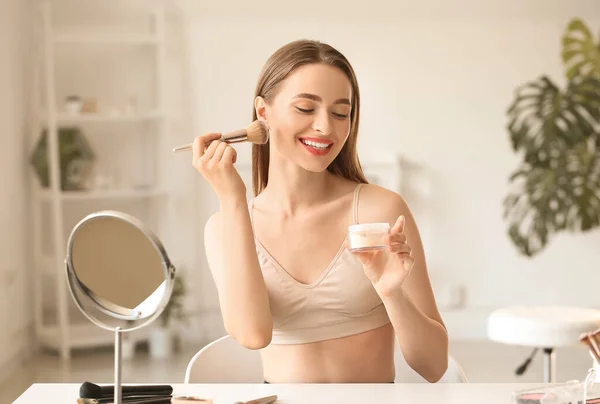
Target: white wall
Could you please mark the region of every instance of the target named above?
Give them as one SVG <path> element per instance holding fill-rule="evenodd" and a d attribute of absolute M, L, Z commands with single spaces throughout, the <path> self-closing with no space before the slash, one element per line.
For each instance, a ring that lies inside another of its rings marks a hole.
<path fill-rule="evenodd" d="M 600 306 L 596 285 L 600 284 L 599 252 L 600 230 L 586 235 L 562 235 L 555 238 L 545 252 L 530 260 L 520 257 L 506 235 L 507 224 L 502 220 L 502 201 L 507 192 L 508 178 L 519 162 L 510 149 L 505 112 L 518 85 L 547 73 L 560 84 L 564 81 L 560 57 L 561 34 L 571 17 L 583 17 L 596 33 L 600 28 L 600 8 L 595 1 L 509 1 L 397 2 L 375 0 L 353 6 L 339 2 L 318 2 L 286 3 L 285 10 L 276 2 L 222 4 L 187 1 L 180 2 L 190 24 L 194 106 L 197 133 L 237 128 L 249 123 L 253 91 L 260 68 L 271 53 L 286 42 L 302 37 L 327 41 L 343 52 L 355 66 L 362 94 L 360 153 L 363 157 L 397 152 L 420 167 L 405 194 L 422 228 L 431 276 L 441 304 L 455 285 L 466 288 L 466 308 L 461 312 L 444 311 L 453 337 L 484 337 L 486 312 L 495 307 L 516 304 L 565 304 Z M 201 243 L 198 239 L 198 270 L 204 274 L 204 307 L 217 311 L 216 300 Z M 202 209 L 196 226 L 201 227 L 216 206 L 214 195 L 202 180 L 197 180 Z M 247 159 L 249 147 L 237 146 Z"/>
<path fill-rule="evenodd" d="M 232 1 L 225 3 L 178 0 L 186 22 L 189 82 L 184 88 L 190 91 L 194 131 L 172 131 L 173 146 L 205 131 L 225 131 L 248 125 L 251 115 L 253 90 L 259 71 L 269 55 L 286 42 L 303 37 L 327 41 L 345 53 L 357 71 L 362 97 L 360 152 L 365 161 L 380 154 L 400 154 L 412 162 L 404 194 L 413 209 L 424 236 L 431 276 L 441 305 L 456 284 L 467 288 L 466 309 L 459 311 L 443 311 L 453 337 L 483 337 L 486 313 L 492 308 L 508 304 L 560 303 L 598 306 L 593 287 L 600 279 L 596 266 L 600 233 L 558 236 L 547 251 L 532 261 L 519 257 L 506 235 L 506 226 L 501 217 L 508 176 L 519 161 L 511 151 L 505 127 L 505 112 L 516 86 L 546 73 L 561 83 L 560 37 L 569 18 L 582 15 L 597 33 L 600 28 L 600 10 L 594 0 L 558 1 L 492 1 L 458 0 L 450 3 L 430 0 L 420 2 L 375 0 L 357 3 L 308 0 L 298 3 Z M 0 176 L 3 189 L 0 205 L 3 233 L 1 272 L 3 285 L 23 272 L 26 247 L 26 156 L 21 133 L 24 127 L 24 99 L 19 89 L 26 88 L 22 57 L 27 54 L 16 37 L 27 29 L 22 19 L 27 2 L 12 0 L 2 3 L 0 83 L 2 162 Z M 187 339 L 213 338 L 223 333 L 215 290 L 204 256 L 202 230 L 207 218 L 217 207 L 214 193 L 193 170 L 186 155 L 173 156 L 173 180 L 176 190 L 174 210 L 179 213 L 168 233 L 176 239 L 166 245 L 173 261 L 187 268 L 192 292 L 189 303 L 193 316 Z M 62 81 L 75 88 L 82 83 L 87 91 L 103 89 L 107 95 L 120 90 L 114 80 L 103 82 L 101 73 L 91 82 L 86 74 L 104 70 L 88 53 L 81 53 L 85 61 Z M 22 325 L 31 323 L 26 284 L 10 289 L 23 304 Z M 0 364 L 9 351 L 7 343 L 15 333 L 2 328 L 0 335 Z M 7 319 L 7 305 L 0 286 L 0 320 Z M 63 53 L 56 63 L 69 67 L 76 59 Z M 249 145 L 237 146 L 242 161 L 249 159 Z M 115 16 L 134 2 L 112 4 Z M 131 75 L 133 65 L 123 65 L 124 71 Z M 140 78 L 149 73 L 140 69 Z M 73 88 L 61 87 L 65 94 Z"/>
<path fill-rule="evenodd" d="M 28 24 L 29 0 L 3 0 L 0 4 L 0 258 L 0 379 L 5 376 L 9 364 L 15 364 L 32 342 L 32 328 L 31 289 L 28 278 L 30 268 L 27 251 L 29 243 L 29 237 L 26 147 L 25 136 L 27 128 L 26 121 L 27 84 L 26 77 L 28 66 Z"/>

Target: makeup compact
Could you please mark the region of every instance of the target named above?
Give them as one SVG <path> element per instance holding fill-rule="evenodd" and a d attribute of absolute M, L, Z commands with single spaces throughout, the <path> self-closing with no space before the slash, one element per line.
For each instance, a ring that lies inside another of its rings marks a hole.
<path fill-rule="evenodd" d="M 388 243 L 387 239 L 390 231 L 390 225 L 387 223 L 366 223 L 349 226 L 348 231 L 348 247 L 350 251 L 371 251 L 382 250 L 386 248 Z"/>
<path fill-rule="evenodd" d="M 596 397 L 598 397 L 598 392 L 595 383 L 596 372 L 591 368 L 583 381 L 575 380 L 571 380 L 564 383 L 552 383 L 541 385 L 536 388 L 514 391 L 512 395 L 511 404 L 575 404 L 592 403 L 596 402 Z"/>

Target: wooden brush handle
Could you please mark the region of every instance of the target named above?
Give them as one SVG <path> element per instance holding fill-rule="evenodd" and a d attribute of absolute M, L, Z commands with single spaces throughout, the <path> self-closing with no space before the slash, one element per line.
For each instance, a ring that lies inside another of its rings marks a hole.
<path fill-rule="evenodd" d="M 191 150 L 192 148 L 192 143 L 191 143 L 184 145 L 173 148 L 173 152 L 178 152 Z"/>
<path fill-rule="evenodd" d="M 183 145 L 173 148 L 173 152 L 179 152 L 192 150 L 193 146 L 192 142 L 188 144 Z M 213 141 L 210 141 L 205 144 L 206 149 L 212 142 Z"/>
<path fill-rule="evenodd" d="M 244 142 L 248 140 L 247 129 L 239 129 L 226 134 L 221 136 L 220 140 L 228 144 Z M 176 147 L 172 150 L 175 152 L 187 151 L 192 149 L 192 143 Z M 212 141 L 205 143 L 205 147 L 208 147 Z"/>

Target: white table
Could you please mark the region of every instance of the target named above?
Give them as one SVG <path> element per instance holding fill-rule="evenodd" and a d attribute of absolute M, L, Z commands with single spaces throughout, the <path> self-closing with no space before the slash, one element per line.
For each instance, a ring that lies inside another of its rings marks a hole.
<path fill-rule="evenodd" d="M 286 404 L 307 403 L 311 404 L 332 403 L 356 404 L 361 403 L 415 403 L 460 404 L 482 403 L 489 404 L 510 404 L 512 391 L 536 387 L 541 384 L 478 384 L 474 383 L 456 384 L 429 384 L 425 383 L 413 384 L 274 384 L 270 385 L 256 384 L 192 384 L 158 383 L 173 385 L 175 395 L 194 395 L 215 399 L 214 404 L 230 404 L 236 401 L 243 401 L 274 394 L 279 396 L 277 404 Z M 78 397 L 80 384 L 64 383 L 66 384 L 33 384 L 14 402 L 17 404 L 75 404 Z"/>

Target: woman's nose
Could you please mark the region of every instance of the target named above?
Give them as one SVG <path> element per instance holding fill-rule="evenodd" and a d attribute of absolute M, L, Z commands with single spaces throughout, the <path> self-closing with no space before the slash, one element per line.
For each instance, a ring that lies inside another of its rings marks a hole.
<path fill-rule="evenodd" d="M 315 130 L 321 133 L 325 136 L 330 135 L 333 129 L 333 127 L 330 114 L 327 112 L 322 112 L 316 115 L 315 114 L 315 119 L 314 126 Z"/>

